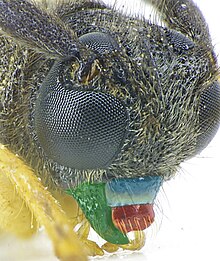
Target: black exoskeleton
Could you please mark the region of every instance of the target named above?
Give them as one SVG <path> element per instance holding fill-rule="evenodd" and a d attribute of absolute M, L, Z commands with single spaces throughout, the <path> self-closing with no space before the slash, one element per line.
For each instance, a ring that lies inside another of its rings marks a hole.
<path fill-rule="evenodd" d="M 51 177 L 60 187 L 67 187 L 92 176 L 94 180 L 116 177 L 140 177 L 150 175 L 159 175 L 167 179 L 173 176 L 181 162 L 199 153 L 211 140 L 217 131 L 220 120 L 220 86 L 218 80 L 218 68 L 207 26 L 201 13 L 191 0 L 152 0 L 151 3 L 160 14 L 164 27 L 147 20 L 129 17 L 98 2 L 86 0 L 66 1 L 47 1 L 49 5 L 23 0 L 1 0 L 0 5 L 0 26 L 2 30 L 0 41 L 0 90 L 1 94 L 0 113 L 0 141 L 22 157 L 42 177 Z"/>

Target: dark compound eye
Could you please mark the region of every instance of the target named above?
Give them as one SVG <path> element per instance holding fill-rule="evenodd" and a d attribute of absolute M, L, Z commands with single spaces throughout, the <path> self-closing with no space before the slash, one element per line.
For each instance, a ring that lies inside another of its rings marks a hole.
<path fill-rule="evenodd" d="M 198 137 L 197 142 L 196 153 L 198 153 L 202 151 L 209 143 L 215 135 L 219 127 L 220 121 L 220 85 L 218 81 L 216 81 L 208 88 L 201 94 L 200 102 L 199 119 L 200 124 L 199 129 L 200 133 L 201 133 Z"/>
<path fill-rule="evenodd" d="M 73 85 L 72 89 L 66 89 L 59 80 L 58 76 L 64 73 L 65 65 L 58 61 L 52 68 L 44 82 L 41 88 L 40 94 L 37 102 L 35 116 L 35 122 L 38 138 L 42 146 L 48 157 L 62 165 L 77 169 L 88 169 L 103 168 L 109 165 L 120 150 L 124 141 L 127 125 L 127 112 L 125 107 L 121 101 L 110 95 L 105 93 L 95 92 L 90 90 L 84 91 L 75 90 Z"/>
<path fill-rule="evenodd" d="M 90 49 L 102 55 L 105 54 L 114 52 L 119 50 L 119 47 L 117 43 L 109 34 L 100 32 L 92 32 L 81 36 L 80 38 L 79 36 L 79 41 Z"/>
<path fill-rule="evenodd" d="M 166 33 L 167 38 L 172 45 L 174 49 L 174 50 L 180 52 L 185 50 L 185 51 L 194 47 L 195 46 L 194 42 L 187 37 L 183 34 L 173 30 L 168 30 Z"/>

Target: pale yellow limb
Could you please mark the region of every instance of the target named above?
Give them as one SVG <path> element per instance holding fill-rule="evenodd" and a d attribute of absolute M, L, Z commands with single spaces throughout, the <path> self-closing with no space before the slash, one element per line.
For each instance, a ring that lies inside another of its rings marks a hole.
<path fill-rule="evenodd" d="M 85 217 L 82 212 L 77 203 L 72 196 L 69 195 L 61 191 L 57 190 L 58 191 L 52 191 L 52 195 L 57 199 L 62 208 L 66 214 L 68 218 L 71 223 L 72 227 L 74 227 L 80 223 L 84 222 L 86 220 Z"/>
<path fill-rule="evenodd" d="M 118 245 L 107 242 L 106 243 L 102 245 L 102 249 L 107 252 L 112 253 L 113 253 L 119 250 L 119 246 Z"/>
<path fill-rule="evenodd" d="M 53 243 L 56 255 L 63 261 L 83 261 L 87 260 L 86 254 L 84 253 L 82 244 L 76 234 L 72 231 L 72 227 L 68 221 L 68 219 L 57 202 L 41 183 L 32 170 L 24 164 L 24 162 L 17 157 L 2 145 L 0 145 L 0 174 L 8 177 L 14 187 L 16 187 L 18 193 L 23 199 L 40 224 L 44 226 L 50 238 Z"/>
<path fill-rule="evenodd" d="M 104 255 L 104 251 L 94 242 L 88 239 L 89 234 L 90 230 L 90 225 L 88 221 L 86 219 L 78 205 L 72 196 L 63 193 L 59 191 L 53 191 L 52 193 L 54 196 L 58 201 L 62 207 L 68 217 L 69 220 L 74 228 L 78 225 L 80 224 L 79 228 L 78 228 L 77 232 L 76 232 L 83 244 L 86 248 L 85 250 L 87 255 L 92 256 L 100 256 Z"/>
<path fill-rule="evenodd" d="M 87 255 L 92 256 L 100 256 L 104 255 L 104 251 L 94 242 L 88 239 L 89 234 L 90 230 L 90 225 L 88 221 L 86 219 L 78 205 L 71 195 L 70 196 L 59 191 L 58 191 L 51 192 L 61 205 L 63 210 L 64 210 L 73 227 L 76 227 L 76 225 L 80 224 L 80 226 L 77 231 L 77 235 L 78 235 L 83 244 L 86 248 L 85 250 Z"/>
<path fill-rule="evenodd" d="M 80 227 L 77 232 L 77 234 L 80 236 L 78 237 L 84 238 L 88 238 L 90 230 L 90 225 L 87 220 L 85 220 Z"/>
<path fill-rule="evenodd" d="M 103 256 L 104 254 L 104 253 L 103 249 L 99 247 L 97 243 L 91 240 L 85 239 L 81 239 L 83 243 L 86 247 L 87 254 L 90 256 Z"/>
<path fill-rule="evenodd" d="M 14 234 L 19 237 L 26 238 L 34 234 L 38 228 L 37 223 L 33 215 L 25 203 L 18 194 L 15 188 L 12 184 L 10 180 L 0 171 L 0 226 L 3 230 Z"/>
<path fill-rule="evenodd" d="M 84 220 L 84 221 L 81 225 L 77 232 L 77 233 L 86 247 L 87 247 L 87 254 L 90 256 L 94 256 L 98 255 L 100 256 L 104 255 L 104 252 L 94 241 L 88 240 L 88 238 L 90 230 L 90 225 L 88 221 L 86 220 Z"/>
<path fill-rule="evenodd" d="M 119 246 L 125 250 L 131 250 L 133 251 L 142 249 L 144 247 L 146 238 L 144 231 L 135 231 L 134 234 L 134 238 L 129 244 L 125 245 L 121 245 Z"/>
<path fill-rule="evenodd" d="M 118 245 L 112 244 L 108 242 L 103 245 L 102 248 L 104 250 L 110 253 L 116 252 L 119 248 L 121 248 L 125 250 L 132 250 L 130 251 L 140 250 L 145 244 L 145 238 L 146 240 L 145 233 L 142 231 L 135 231 L 134 234 L 134 238 L 129 244 L 123 245 Z"/>

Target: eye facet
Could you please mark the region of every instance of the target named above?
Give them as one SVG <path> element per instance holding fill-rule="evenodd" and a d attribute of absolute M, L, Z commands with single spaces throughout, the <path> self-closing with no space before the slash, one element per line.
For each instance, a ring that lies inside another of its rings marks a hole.
<path fill-rule="evenodd" d="M 102 55 L 105 54 L 114 52 L 120 49 L 117 43 L 109 34 L 100 32 L 93 32 L 82 35 L 83 36 L 79 37 L 79 41 L 90 49 L 97 52 Z"/>
<path fill-rule="evenodd" d="M 181 52 L 181 51 L 190 49 L 194 47 L 195 46 L 194 42 L 187 37 L 183 34 L 173 30 L 168 30 L 166 34 L 167 37 L 169 41 L 173 46 L 174 50 L 177 51 Z"/>
<path fill-rule="evenodd" d="M 58 79 L 58 76 L 63 73 L 64 66 L 61 62 L 57 62 L 52 68 L 42 86 L 36 107 L 35 118 L 35 124 L 38 138 L 40 143 L 48 157 L 62 165 L 77 169 L 89 169 L 104 168 L 109 165 L 120 150 L 125 137 L 127 126 L 127 112 L 125 107 L 122 102 L 109 94 L 87 90 L 88 91 L 74 89 L 74 85 L 71 89 L 66 89 Z"/>
<path fill-rule="evenodd" d="M 196 153 L 198 153 L 202 151 L 209 143 L 212 140 L 216 133 L 219 127 L 220 121 L 220 84 L 217 80 L 213 84 L 202 93 L 200 99 L 199 120 L 200 123 L 199 130 L 200 133 L 197 139 Z"/>

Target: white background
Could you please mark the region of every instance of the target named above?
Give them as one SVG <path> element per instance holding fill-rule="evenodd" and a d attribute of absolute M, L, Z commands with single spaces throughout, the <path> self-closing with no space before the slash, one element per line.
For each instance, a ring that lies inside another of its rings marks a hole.
<path fill-rule="evenodd" d="M 133 260 L 158 261 L 167 260 L 172 261 L 201 260 L 220 261 L 220 206 L 219 202 L 220 196 L 220 172 L 219 168 L 220 160 L 220 131 L 218 133 L 210 145 L 203 153 L 192 160 L 187 162 L 182 165 L 182 169 L 176 178 L 165 184 L 162 191 L 158 197 L 156 212 L 157 216 L 157 220 L 150 230 L 148 228 L 146 245 L 142 251 L 137 253 L 133 253 L 125 252 L 101 258 L 94 258 L 102 261 L 121 260 Z M 0 236 L 0 261 L 46 260 L 51 261 L 58 260 L 53 256 L 49 240 L 42 234 L 30 242 L 20 242 L 10 237 Z M 209 25 L 216 52 L 220 54 L 220 17 L 218 0 L 197 0 L 196 2 L 202 11 Z M 117 1 L 125 3 L 126 8 L 130 5 L 137 11 L 143 11 L 143 4 L 139 4 L 139 1 L 131 0 Z M 115 3 L 114 1 L 106 0 L 105 2 Z"/>

